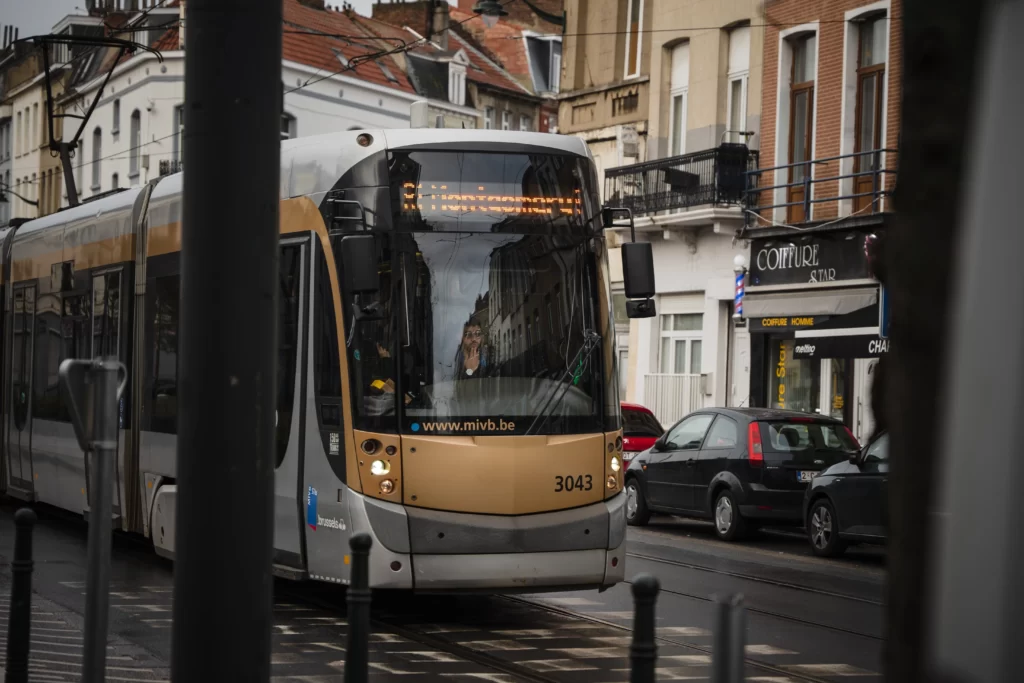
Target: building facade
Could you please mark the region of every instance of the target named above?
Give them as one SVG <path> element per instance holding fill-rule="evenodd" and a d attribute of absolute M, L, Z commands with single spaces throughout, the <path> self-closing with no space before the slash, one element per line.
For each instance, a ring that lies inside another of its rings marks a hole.
<path fill-rule="evenodd" d="M 760 113 L 762 23 L 755 0 L 727 0 L 710 4 L 693 0 L 628 0 L 624 3 L 581 0 L 567 5 L 566 82 L 582 86 L 562 93 L 561 130 L 586 138 L 603 171 L 603 199 L 607 204 L 631 209 L 638 239 L 652 243 L 656 274 L 656 317 L 630 321 L 624 317 L 625 298 L 620 289 L 616 296 L 619 358 L 623 399 L 649 406 L 663 423 L 669 424 L 692 410 L 706 406 L 745 405 L 748 400 L 750 362 L 747 332 L 733 324 L 734 258 L 749 255 L 746 241 L 739 238 L 743 229 L 744 172 L 757 166 Z M 629 231 L 619 228 L 609 231 L 612 240 L 629 239 Z M 614 34 L 615 50 L 598 51 L 598 44 L 610 42 Z"/>
<path fill-rule="evenodd" d="M 750 399 L 752 404 L 829 414 L 843 420 L 860 440 L 870 435 L 873 427 L 870 393 L 877 358 L 888 352 L 888 341 L 879 336 L 884 294 L 870 271 L 869 249 L 873 240 L 883 239 L 893 212 L 891 193 L 896 181 L 902 67 L 900 41 L 901 0 L 863 1 L 777 0 L 766 5 L 761 130 L 761 164 L 755 179 L 758 191 L 750 196 L 745 234 L 752 244 L 745 306 L 751 339 Z"/>

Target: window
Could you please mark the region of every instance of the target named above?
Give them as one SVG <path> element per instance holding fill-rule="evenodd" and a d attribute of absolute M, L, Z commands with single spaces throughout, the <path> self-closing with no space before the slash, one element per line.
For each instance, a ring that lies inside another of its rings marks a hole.
<path fill-rule="evenodd" d="M 183 162 L 184 147 L 183 149 L 184 117 L 184 105 L 175 106 L 174 113 L 174 136 L 172 140 L 172 161 Z"/>
<path fill-rule="evenodd" d="M 278 361 L 276 433 L 277 450 L 276 455 L 276 467 L 280 466 L 286 454 L 293 416 L 299 320 L 299 295 L 301 283 L 301 245 L 286 245 L 281 247 L 279 274 L 278 343 Z"/>
<path fill-rule="evenodd" d="M 39 146 L 39 130 L 37 126 L 39 119 L 39 109 L 37 103 L 32 106 L 31 125 L 31 135 L 29 138 L 29 147 L 27 151 L 32 151 L 32 149 Z"/>
<path fill-rule="evenodd" d="M 457 105 L 464 105 L 465 101 L 465 92 L 466 66 L 453 60 L 449 65 L 449 88 L 448 97 L 450 102 Z"/>
<path fill-rule="evenodd" d="M 805 34 L 791 40 L 792 58 L 790 85 L 789 163 L 794 164 L 810 161 L 812 152 L 814 113 L 814 98 L 816 51 L 816 36 L 812 34 Z M 805 188 L 799 185 L 788 189 L 789 198 L 787 202 L 796 204 L 788 207 L 788 221 L 793 222 L 809 221 L 810 216 L 805 216 L 804 207 L 798 203 L 805 201 Z M 810 164 L 791 166 L 789 174 L 789 183 L 802 183 L 810 173 Z"/>
<path fill-rule="evenodd" d="M 670 430 L 665 440 L 666 450 L 681 449 L 699 449 L 714 416 L 702 414 L 685 418 Z"/>
<path fill-rule="evenodd" d="M 665 431 L 654 415 L 646 411 L 642 410 L 622 409 L 623 425 L 623 437 L 660 437 Z"/>
<path fill-rule="evenodd" d="M 119 336 L 120 338 L 121 272 L 112 272 L 94 276 L 93 281 L 92 312 L 92 345 L 91 354 L 93 358 L 108 356 L 120 357 Z"/>
<path fill-rule="evenodd" d="M 178 331 L 180 276 L 176 274 L 150 279 L 147 288 L 148 321 L 152 331 L 148 336 L 150 347 L 147 354 L 149 363 L 150 392 L 152 403 L 150 418 L 150 430 L 157 432 L 175 434 L 177 429 L 177 405 Z"/>
<path fill-rule="evenodd" d="M 295 118 L 288 114 L 282 113 L 281 117 L 280 138 L 282 140 L 290 139 L 295 137 Z"/>
<path fill-rule="evenodd" d="M 667 374 L 701 374 L 702 334 L 703 314 L 697 314 L 670 314 L 661 316 L 661 372 Z"/>
<path fill-rule="evenodd" d="M 625 51 L 625 78 L 639 76 L 641 53 L 641 28 L 644 0 L 628 0 Z"/>
<path fill-rule="evenodd" d="M 18 111 L 17 116 L 14 145 L 14 152 L 15 156 L 20 156 L 23 143 L 22 137 L 23 135 L 22 112 Z"/>
<path fill-rule="evenodd" d="M 561 63 L 562 58 L 561 49 L 561 41 L 552 42 L 551 48 L 552 52 L 551 61 L 551 69 L 549 79 L 550 90 L 556 93 L 560 91 L 560 85 Z"/>
<path fill-rule="evenodd" d="M 494 129 L 494 108 L 489 106 L 484 108 L 484 129 Z"/>
<path fill-rule="evenodd" d="M 27 423 L 28 409 L 30 398 L 28 393 L 32 369 L 31 364 L 31 356 L 32 352 L 31 337 L 35 311 L 35 286 L 29 286 L 14 290 L 13 301 L 13 322 L 12 367 L 14 420 L 15 428 L 20 431 L 24 429 Z"/>
<path fill-rule="evenodd" d="M 506 131 L 510 130 L 511 124 L 511 112 L 508 110 L 504 110 L 502 113 L 502 130 Z"/>
<path fill-rule="evenodd" d="M 113 173 L 111 179 L 111 189 L 114 190 L 119 189 L 120 185 L 119 180 L 119 173 Z"/>
<path fill-rule="evenodd" d="M 762 443 L 765 451 L 771 453 L 787 453 L 797 451 L 813 450 L 816 455 L 822 451 L 837 451 L 854 452 L 858 450 L 856 443 L 843 426 L 829 423 L 797 422 L 771 422 L 761 423 Z M 766 431 L 768 438 L 764 438 Z"/>
<path fill-rule="evenodd" d="M 141 141 L 141 112 L 137 109 L 133 111 L 130 120 L 130 134 L 129 143 L 130 147 L 129 154 L 129 177 L 135 177 L 139 175 L 139 161 Z"/>
<path fill-rule="evenodd" d="M 769 361 L 767 367 L 769 392 L 767 407 L 794 410 L 811 413 L 820 407 L 821 359 L 802 359 L 794 358 L 795 339 L 775 339 L 770 342 Z"/>
<path fill-rule="evenodd" d="M 628 327 L 630 323 L 630 319 L 628 317 L 626 304 L 627 300 L 624 293 L 612 293 L 613 315 L 614 321 L 616 325 L 620 325 Z"/>
<path fill-rule="evenodd" d="M 100 179 L 102 147 L 102 130 L 98 127 L 94 129 L 92 137 L 92 153 L 91 157 L 92 161 L 92 190 L 99 191 L 101 182 Z"/>
<path fill-rule="evenodd" d="M 883 463 L 887 463 L 888 459 L 888 444 L 889 438 L 887 432 L 875 440 L 868 448 L 865 455 L 864 462 L 866 465 Z"/>
<path fill-rule="evenodd" d="M 739 432 L 737 424 L 735 421 L 725 416 L 719 415 L 716 419 L 708 435 L 704 448 L 730 448 L 735 447 L 738 442 L 738 436 Z"/>
<path fill-rule="evenodd" d="M 858 30 L 857 90 L 855 136 L 855 153 L 873 152 L 882 148 L 881 132 L 884 107 L 884 92 L 887 18 L 876 15 L 860 22 Z M 861 195 L 855 198 L 854 211 L 871 210 L 874 202 L 873 192 L 876 180 L 873 172 L 878 171 L 880 159 L 878 154 L 865 154 L 854 157 L 854 173 L 858 174 L 854 180 L 854 194 Z M 873 207 L 877 211 L 881 207 Z"/>
<path fill-rule="evenodd" d="M 524 115 L 520 115 L 520 123 L 519 130 L 527 132 L 532 130 L 532 122 L 531 117 Z"/>
<path fill-rule="evenodd" d="M 728 141 L 739 143 L 747 141 L 740 133 L 746 129 L 747 91 L 749 68 L 750 40 L 750 27 L 744 26 L 733 29 L 729 35 L 729 51 L 727 103 L 728 119 Z"/>
<path fill-rule="evenodd" d="M 558 92 L 560 85 L 561 60 L 562 52 L 561 38 L 557 36 L 546 36 L 524 35 L 532 81 L 536 92 Z"/>
<path fill-rule="evenodd" d="M 120 99 L 115 99 L 113 103 L 113 108 L 112 127 L 111 131 L 113 135 L 118 135 L 120 127 Z"/>
<path fill-rule="evenodd" d="M 684 43 L 673 48 L 670 95 L 670 156 L 677 156 L 685 153 L 686 119 L 686 114 L 688 103 L 689 49 L 689 43 Z"/>

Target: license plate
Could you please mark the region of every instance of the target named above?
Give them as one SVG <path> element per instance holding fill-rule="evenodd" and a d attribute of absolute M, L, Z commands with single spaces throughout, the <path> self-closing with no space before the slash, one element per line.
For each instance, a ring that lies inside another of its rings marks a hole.
<path fill-rule="evenodd" d="M 816 471 L 797 471 L 797 478 L 799 482 L 809 482 L 819 473 Z"/>

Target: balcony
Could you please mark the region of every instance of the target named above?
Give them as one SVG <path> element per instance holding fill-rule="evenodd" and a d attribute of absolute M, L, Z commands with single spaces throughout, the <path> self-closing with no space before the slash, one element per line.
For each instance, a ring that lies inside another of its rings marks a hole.
<path fill-rule="evenodd" d="M 897 149 L 874 150 L 747 171 L 747 191 L 744 200 L 747 228 L 785 228 L 793 224 L 807 224 L 820 227 L 840 224 L 847 226 L 859 223 L 878 222 L 879 215 L 892 211 L 891 197 L 896 183 Z"/>
<path fill-rule="evenodd" d="M 758 151 L 748 149 L 746 145 L 729 143 L 708 150 L 605 170 L 605 198 L 608 206 L 630 209 L 634 216 L 650 216 L 663 212 L 708 205 L 729 205 L 740 204 L 747 192 L 748 172 L 757 169 Z"/>
<path fill-rule="evenodd" d="M 160 176 L 163 176 L 176 173 L 183 171 L 183 160 L 161 160 L 159 163 L 159 172 Z"/>

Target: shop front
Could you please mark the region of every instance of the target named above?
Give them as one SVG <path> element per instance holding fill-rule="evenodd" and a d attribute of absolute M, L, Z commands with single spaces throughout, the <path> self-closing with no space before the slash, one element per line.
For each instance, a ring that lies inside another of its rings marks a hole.
<path fill-rule="evenodd" d="M 751 342 L 750 402 L 754 406 L 778 408 L 830 415 L 845 422 L 860 440 L 869 436 L 874 423 L 870 405 L 871 385 L 878 358 L 888 352 L 888 340 L 879 337 L 879 283 L 870 276 L 865 248 L 866 232 L 808 235 L 790 239 L 753 239 L 744 306 Z"/>

